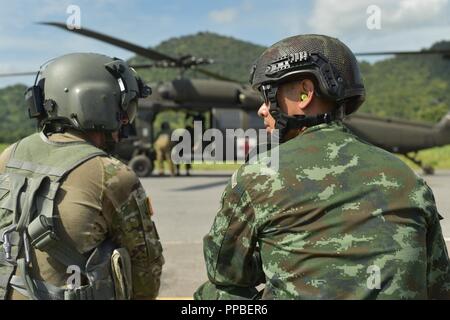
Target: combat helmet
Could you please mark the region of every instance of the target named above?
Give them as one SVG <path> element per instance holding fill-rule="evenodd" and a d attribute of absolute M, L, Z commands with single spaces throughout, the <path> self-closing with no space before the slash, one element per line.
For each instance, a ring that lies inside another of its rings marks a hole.
<path fill-rule="evenodd" d="M 288 129 L 306 127 L 330 121 L 337 117 L 355 112 L 363 102 L 365 98 L 365 90 L 357 61 L 354 55 L 346 45 L 337 39 L 322 35 L 299 35 L 284 39 L 276 43 L 264 51 L 252 67 L 250 78 L 250 83 L 254 89 L 260 91 L 266 102 L 270 102 L 270 112 L 276 121 L 276 127 L 280 130 L 280 134 L 285 133 Z M 279 109 L 276 98 L 277 89 L 282 83 L 306 77 L 310 78 L 315 83 L 317 95 L 335 103 L 337 109 L 330 114 L 319 115 L 315 117 L 297 116 L 288 116 Z"/>
<path fill-rule="evenodd" d="M 42 126 L 51 124 L 56 128 L 72 128 L 83 131 L 95 130 L 97 131 L 112 132 L 120 129 L 122 116 L 126 114 L 131 123 L 135 117 L 137 110 L 137 102 L 138 98 L 146 97 L 151 93 L 151 89 L 144 84 L 135 71 L 122 60 L 95 53 L 73 53 L 62 56 L 50 61 L 40 71 L 35 85 L 26 91 L 26 99 L 29 103 L 29 110 L 30 116 L 40 119 Z"/>

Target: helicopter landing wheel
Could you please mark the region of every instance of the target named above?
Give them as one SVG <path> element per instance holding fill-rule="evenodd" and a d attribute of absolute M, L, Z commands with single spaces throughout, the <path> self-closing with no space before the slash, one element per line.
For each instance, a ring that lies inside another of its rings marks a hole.
<path fill-rule="evenodd" d="M 147 156 L 143 155 L 137 155 L 132 158 L 128 164 L 131 169 L 135 172 L 138 177 L 146 177 L 150 175 L 153 170 L 153 164 L 152 162 Z"/>
<path fill-rule="evenodd" d="M 433 175 L 434 173 L 434 168 L 430 166 L 424 166 L 423 168 L 422 166 L 423 173 L 426 175 Z"/>

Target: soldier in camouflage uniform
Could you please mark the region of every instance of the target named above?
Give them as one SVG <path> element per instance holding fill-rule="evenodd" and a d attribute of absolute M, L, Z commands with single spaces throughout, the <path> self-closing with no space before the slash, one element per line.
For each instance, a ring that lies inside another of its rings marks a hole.
<path fill-rule="evenodd" d="M 135 117 L 138 98 L 148 95 L 151 91 L 123 61 L 96 54 L 77 53 L 64 56 L 52 61 L 41 73 L 37 88 L 43 92 L 43 100 L 34 105 L 44 104 L 46 109 L 38 108 L 42 129 L 40 133 L 27 137 L 5 150 L 0 157 L 0 168 L 2 188 L 5 175 L 27 171 L 29 185 L 33 186 L 33 168 L 39 168 L 42 174 L 43 163 L 52 162 L 46 167 L 67 165 L 63 158 L 73 158 L 79 163 L 63 175 L 54 200 L 54 233 L 63 250 L 81 256 L 82 261 L 95 267 L 78 266 L 83 272 L 80 288 L 71 288 L 67 284 L 69 275 L 67 271 L 73 255 L 65 258 L 56 254 L 55 249 L 33 238 L 31 222 L 23 235 L 29 238 L 28 262 L 26 258 L 27 247 L 22 243 L 16 262 L 6 259 L 14 268 L 8 286 L 1 285 L 0 292 L 4 298 L 13 299 L 154 299 L 158 293 L 163 262 L 162 249 L 156 228 L 151 218 L 153 213 L 150 201 L 134 172 L 121 162 L 107 154 L 120 137 L 122 128 Z M 111 264 L 112 248 L 116 254 L 120 252 L 119 268 L 129 269 L 120 274 L 112 275 Z M 57 171 L 49 169 L 45 174 L 52 182 Z M 88 153 L 88 157 L 79 160 L 75 150 Z M 110 251 L 96 251 L 106 243 L 111 247 Z M 46 161 L 58 152 L 64 156 Z M 5 263 L 5 253 L 0 252 L 0 262 Z M 1 201 L 0 210 L 4 210 L 8 205 Z M 5 232 L 3 233 L 3 247 L 6 252 Z M 27 261 L 20 270 L 20 260 Z M 21 215 L 27 214 L 22 206 Z M 18 225 L 13 232 L 21 231 Z M 100 258 L 92 253 L 101 253 Z M 35 164 L 27 167 L 23 163 Z M 24 191 L 24 198 L 30 195 Z M 7 270 L 0 265 L 0 271 Z M 96 262 L 102 269 L 97 270 Z M 0 276 L 8 276 L 3 271 Z M 22 164 L 18 170 L 17 162 Z M 44 191 L 37 189 L 37 194 Z"/>
<path fill-rule="evenodd" d="M 220 208 L 210 232 L 204 239 L 204 251 L 209 281 L 201 286 L 193 296 L 197 299 L 245 299 L 261 297 L 265 299 L 450 299 L 450 264 L 433 195 L 427 184 L 395 156 L 360 139 L 341 123 L 342 116 L 354 112 L 364 100 L 364 89 L 355 57 L 343 43 L 336 39 L 318 35 L 288 37 L 268 48 L 255 63 L 251 78 L 252 86 L 261 92 L 266 101 L 258 112 L 264 119 L 268 131 L 279 135 L 282 143 L 275 149 L 279 155 L 278 168 L 271 167 L 273 151 L 259 155 L 257 160 L 244 165 L 234 173 L 222 196 Z M 258 294 L 255 287 L 264 283 L 264 290 Z"/>

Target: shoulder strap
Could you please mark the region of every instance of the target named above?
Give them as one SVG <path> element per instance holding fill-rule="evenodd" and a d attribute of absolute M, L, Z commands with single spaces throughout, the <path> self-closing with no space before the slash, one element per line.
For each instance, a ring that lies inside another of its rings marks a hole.
<path fill-rule="evenodd" d="M 48 180 L 49 186 L 47 191 L 40 194 L 45 196 L 41 208 L 37 208 L 40 214 L 27 225 L 28 229 L 28 233 L 32 246 L 42 251 L 46 252 L 51 256 L 67 267 L 73 265 L 77 265 L 84 274 L 87 258 L 73 247 L 60 239 L 55 229 L 54 216 L 54 199 L 59 188 L 61 180 L 71 171 L 86 161 L 99 155 L 103 155 L 105 152 L 94 152 L 79 159 L 68 167 L 56 180 L 52 182 Z"/>
<path fill-rule="evenodd" d="M 21 140 L 15 144 L 6 167 L 8 171 L 18 170 L 26 175 L 41 175 L 48 176 L 54 179 L 60 180 L 75 168 L 84 162 L 94 157 L 107 155 L 104 151 L 84 141 L 67 142 L 65 143 L 49 141 L 47 137 L 41 133 L 30 136 Z"/>
<path fill-rule="evenodd" d="M 59 176 L 55 182 L 48 181 L 49 186 L 47 192 L 41 192 L 45 197 L 40 208 L 37 208 L 39 213 L 37 217 L 30 222 L 27 226 L 28 233 L 32 246 L 42 251 L 46 252 L 51 256 L 67 267 L 73 265 L 77 265 L 84 274 L 87 258 L 73 247 L 60 239 L 55 229 L 54 206 L 54 199 L 59 188 L 61 179 L 74 169 L 86 161 L 100 154 L 98 153 L 92 153 L 80 159 L 67 168 L 64 173 Z M 28 201 L 34 201 L 36 200 L 28 198 Z M 36 192 L 31 195 L 34 198 Z"/>

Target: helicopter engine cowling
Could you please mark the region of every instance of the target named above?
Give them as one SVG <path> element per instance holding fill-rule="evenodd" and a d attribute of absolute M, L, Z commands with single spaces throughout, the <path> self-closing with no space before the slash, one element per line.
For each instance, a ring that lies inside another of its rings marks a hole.
<path fill-rule="evenodd" d="M 170 100 L 180 103 L 206 103 L 210 102 L 216 104 L 237 104 L 250 105 L 260 103 L 258 95 L 241 84 L 219 80 L 193 79 L 177 79 L 159 86 L 157 90 L 159 94 L 163 99 Z"/>

